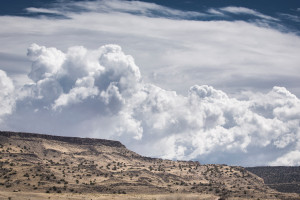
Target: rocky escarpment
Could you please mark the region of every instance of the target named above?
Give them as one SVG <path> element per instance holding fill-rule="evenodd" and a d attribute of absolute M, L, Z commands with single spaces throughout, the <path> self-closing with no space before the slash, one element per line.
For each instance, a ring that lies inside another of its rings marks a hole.
<path fill-rule="evenodd" d="M 0 136 L 11 137 L 29 138 L 38 138 L 50 140 L 55 140 L 57 141 L 69 143 L 83 145 L 102 145 L 114 147 L 125 147 L 121 142 L 117 141 L 101 139 L 87 138 L 72 137 L 60 136 L 51 135 L 41 134 L 32 133 L 16 132 L 4 131 L 0 131 Z"/>

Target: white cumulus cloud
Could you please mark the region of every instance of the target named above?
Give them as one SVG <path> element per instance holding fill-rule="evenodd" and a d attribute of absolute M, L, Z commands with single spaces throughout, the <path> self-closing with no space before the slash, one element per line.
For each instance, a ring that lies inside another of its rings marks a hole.
<path fill-rule="evenodd" d="M 293 151 L 289 152 L 281 157 L 278 158 L 274 161 L 269 163 L 270 165 L 277 166 L 299 166 L 300 164 L 300 151 L 298 150 Z"/>
<path fill-rule="evenodd" d="M 2 117 L 6 115 L 11 114 L 14 108 L 15 103 L 14 94 L 14 86 L 12 81 L 3 70 L 0 70 L 0 124 L 2 121 Z"/>
<path fill-rule="evenodd" d="M 300 100 L 293 94 L 283 87 L 274 87 L 269 93 L 245 93 L 243 98 L 237 99 L 211 86 L 205 85 L 195 85 L 189 88 L 187 97 L 143 81 L 139 68 L 132 57 L 125 54 L 119 45 L 106 45 L 93 50 L 89 50 L 82 46 L 70 47 L 65 53 L 55 48 L 49 48 L 33 44 L 28 48 L 28 56 L 32 61 L 32 68 L 28 75 L 33 82 L 22 87 L 16 105 L 16 110 L 12 113 L 11 108 L 5 113 L 10 114 L 6 122 L 8 127 L 22 131 L 27 130 L 37 132 L 50 132 L 121 140 L 130 148 L 145 155 L 161 157 L 171 159 L 195 159 L 206 162 L 219 162 L 249 165 L 256 159 L 256 164 L 282 163 L 287 165 L 297 163 L 297 158 L 289 155 L 299 150 L 300 132 L 299 126 L 300 120 Z M 8 85 L 1 84 L 8 92 L 1 92 L 1 98 L 6 99 L 12 93 L 14 89 L 8 77 L 2 71 L 2 78 Z M 32 122 L 38 125 L 28 127 Z"/>
<path fill-rule="evenodd" d="M 246 8 L 236 7 L 202 10 L 205 14 L 197 12 L 186 12 L 144 2 L 98 0 L 96 1 L 72 2 L 61 1 L 46 8 L 27 8 L 28 13 L 63 14 L 64 18 L 0 16 L 0 23 L 5 29 L 0 29 L 0 66 L 8 75 L 1 73 L 1 129 L 89 137 L 107 138 L 119 140 L 135 151 L 144 155 L 155 156 L 173 159 L 196 159 L 208 163 L 223 163 L 241 165 L 264 165 L 290 157 L 286 165 L 295 163 L 289 153 L 299 151 L 299 120 L 300 116 L 299 91 L 300 37 L 295 34 L 279 27 L 274 28 L 270 23 L 281 24 L 278 20 L 257 11 Z M 248 15 L 250 21 L 232 20 L 239 15 Z M 206 19 L 214 15 L 219 21 Z M 109 43 L 120 44 L 123 48 L 118 45 L 103 45 Z M 134 55 L 134 59 L 123 52 Z M 27 56 L 24 50 L 29 46 Z"/>

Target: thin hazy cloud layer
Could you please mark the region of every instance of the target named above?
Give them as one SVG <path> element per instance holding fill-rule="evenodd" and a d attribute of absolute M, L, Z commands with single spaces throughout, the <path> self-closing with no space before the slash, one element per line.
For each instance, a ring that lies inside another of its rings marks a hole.
<path fill-rule="evenodd" d="M 197 159 L 201 161 L 245 165 L 300 165 L 300 138 L 300 100 L 284 87 L 275 87 L 267 93 L 258 93 L 244 92 L 242 100 L 231 97 L 222 91 L 206 85 L 194 85 L 188 90 L 188 95 L 184 96 L 143 81 L 139 68 L 132 57 L 125 54 L 119 45 L 106 45 L 94 50 L 88 50 L 81 46 L 70 47 L 65 53 L 57 49 L 32 44 L 28 49 L 27 55 L 32 62 L 31 69 L 28 76 L 33 82 L 23 86 L 19 89 L 15 89 L 9 77 L 4 72 L 0 70 L 1 129 L 32 131 L 87 137 L 109 138 L 122 141 L 130 148 L 144 155 L 155 156 L 171 159 Z"/>
<path fill-rule="evenodd" d="M 25 72 L 30 72 L 30 64 L 24 54 L 24 50 L 33 43 L 37 43 L 48 46 L 54 46 L 65 51 L 70 46 L 82 45 L 93 50 L 99 46 L 112 43 L 121 45 L 125 51 L 134 56 L 146 81 L 153 83 L 163 88 L 176 91 L 181 94 L 185 95 L 190 86 L 196 84 L 207 84 L 219 88 L 228 93 L 239 93 L 243 90 L 266 92 L 276 85 L 284 86 L 295 94 L 300 95 L 299 83 L 300 73 L 296 73 L 300 65 L 300 39 L 296 34 L 288 31 L 281 23 L 282 14 L 276 17 L 269 17 L 257 11 L 241 7 L 209 8 L 200 12 L 188 12 L 169 8 L 155 4 L 135 1 L 105 1 L 61 2 L 45 8 L 39 8 L 29 7 L 23 12 L 36 13 L 35 17 L 9 16 L 0 16 L 0 25 L 6 28 L 0 30 L 0 68 L 9 74 L 18 87 L 29 81 Z M 64 15 L 61 17 L 55 18 L 55 15 Z"/>

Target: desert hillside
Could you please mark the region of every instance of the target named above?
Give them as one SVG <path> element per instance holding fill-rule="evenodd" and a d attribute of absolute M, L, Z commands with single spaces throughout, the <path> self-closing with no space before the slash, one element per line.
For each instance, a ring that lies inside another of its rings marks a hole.
<path fill-rule="evenodd" d="M 43 197 L 57 199 L 82 199 L 88 195 L 94 195 L 92 199 L 100 199 L 106 195 L 111 195 L 107 198 L 122 196 L 121 199 L 134 199 L 132 195 L 141 195 L 138 199 L 152 199 L 154 194 L 167 199 L 175 195 L 186 195 L 192 199 L 224 199 L 300 199 L 299 195 L 278 192 L 265 185 L 262 179 L 241 167 L 221 165 L 202 165 L 198 162 L 188 161 L 175 161 L 144 157 L 128 149 L 118 141 L 84 138 L 66 137 L 26 133 L 0 132 L 0 192 L 0 199 L 21 199 L 30 196 L 39 198 Z"/>

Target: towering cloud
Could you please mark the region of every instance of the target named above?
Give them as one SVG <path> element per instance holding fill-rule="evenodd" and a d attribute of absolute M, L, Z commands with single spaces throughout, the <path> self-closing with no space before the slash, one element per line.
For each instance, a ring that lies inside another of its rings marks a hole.
<path fill-rule="evenodd" d="M 0 124 L 1 122 L 3 117 L 8 114 L 11 114 L 13 110 L 15 102 L 14 99 L 14 86 L 11 80 L 4 71 L 0 70 Z"/>
<path fill-rule="evenodd" d="M 14 87 L 4 72 L 0 72 L 1 83 L 0 87 L 1 111 L 0 115 L 9 114 L 1 126 L 20 131 L 33 131 L 71 135 L 116 139 L 122 141 L 130 148 L 145 155 L 156 156 L 172 159 L 197 159 L 201 161 L 245 165 L 254 165 L 279 164 L 286 165 L 299 164 L 300 118 L 300 100 L 283 87 L 275 87 L 267 94 L 246 92 L 241 99 L 233 98 L 222 91 L 206 85 L 195 85 L 190 88 L 187 96 L 180 95 L 173 91 L 166 90 L 142 80 L 141 74 L 132 57 L 125 54 L 119 45 L 106 45 L 94 50 L 88 50 L 81 46 L 71 47 L 65 53 L 55 48 L 48 48 L 34 44 L 28 48 L 28 56 L 32 61 L 32 67 L 28 76 L 32 80 L 31 84 L 24 85 L 18 93 L 15 112 L 12 112 Z"/>

